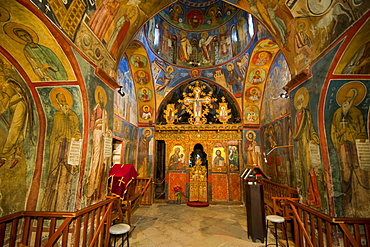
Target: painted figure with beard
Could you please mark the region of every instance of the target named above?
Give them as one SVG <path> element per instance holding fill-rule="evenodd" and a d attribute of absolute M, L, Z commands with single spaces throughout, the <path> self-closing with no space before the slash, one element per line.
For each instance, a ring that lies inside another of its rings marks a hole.
<path fill-rule="evenodd" d="M 221 150 L 217 149 L 215 153 L 215 156 L 213 160 L 213 166 L 216 167 L 224 166 L 225 162 L 225 160 L 223 156 L 222 158 L 222 154 Z"/>
<path fill-rule="evenodd" d="M 138 165 L 137 169 L 139 174 L 144 177 L 149 176 L 148 174 L 150 170 L 151 162 L 149 155 L 150 155 L 150 144 L 152 137 L 152 130 L 149 128 L 147 128 L 143 130 L 142 134 L 139 139 L 138 150 Z"/>
<path fill-rule="evenodd" d="M 88 174 L 87 187 L 87 196 L 90 202 L 94 202 L 100 199 L 104 193 L 105 187 L 105 177 L 107 162 L 107 158 L 104 157 L 104 137 L 111 137 L 112 132 L 109 128 L 108 119 L 108 115 L 107 111 L 105 107 L 107 102 L 107 97 L 105 92 L 102 87 L 98 86 L 95 91 L 95 96 L 96 104 L 93 110 L 90 122 L 90 130 L 92 130 L 93 134 L 92 152 L 91 156 L 90 167 Z"/>
<path fill-rule="evenodd" d="M 253 165 L 257 166 L 261 165 L 260 158 L 260 148 L 256 140 L 256 133 L 253 131 L 248 131 L 246 134 L 246 138 L 247 138 L 245 150 L 247 154 L 247 164 L 249 165 Z"/>
<path fill-rule="evenodd" d="M 311 163 L 310 143 L 319 145 L 319 137 L 314 128 L 312 117 L 310 110 L 306 108 L 309 100 L 308 90 L 302 86 L 296 93 L 294 99 L 294 104 L 296 109 L 295 124 L 295 130 L 293 138 L 295 145 L 296 153 L 295 151 L 296 165 L 299 173 L 298 175 L 301 179 L 298 186 L 300 195 L 303 202 L 321 209 L 320 192 L 318 188 L 317 179 L 321 172 Z"/>
<path fill-rule="evenodd" d="M 79 140 L 81 137 L 79 120 L 77 114 L 70 109 L 73 103 L 72 97 L 68 90 L 57 88 L 50 92 L 50 99 L 54 106 L 59 109 L 55 114 L 53 120 L 52 129 L 50 135 L 50 153 L 49 166 L 46 172 L 48 177 L 44 196 L 42 204 L 42 210 L 49 211 L 65 211 L 72 210 L 70 203 L 73 176 L 77 171 L 77 166 L 68 165 L 68 156 L 70 144 L 72 139 Z"/>
<path fill-rule="evenodd" d="M 337 100 L 340 106 L 334 113 L 331 125 L 331 139 L 335 148 L 340 168 L 343 210 L 344 217 L 368 217 L 370 210 L 368 199 L 370 195 L 370 182 L 369 184 L 370 171 L 364 169 L 360 166 L 355 141 L 363 142 L 368 139 L 367 135 L 365 122 L 363 114 L 360 109 L 356 106 L 363 100 L 366 90 L 362 83 L 354 82 L 352 84 L 357 83 L 359 87 L 346 88 L 346 86 L 354 86 L 349 83 L 344 86 L 338 91 Z"/>
<path fill-rule="evenodd" d="M 27 95 L 20 84 L 14 80 L 9 78 L 4 83 L 0 84 L 0 121 L 3 121 L 8 128 L 8 134 L 5 138 L 5 142 L 0 154 L 0 168 L 7 162 L 11 164 L 10 168 L 14 167 L 24 155 L 24 151 L 23 147 L 27 132 L 27 123 L 29 122 L 30 112 L 30 106 Z"/>

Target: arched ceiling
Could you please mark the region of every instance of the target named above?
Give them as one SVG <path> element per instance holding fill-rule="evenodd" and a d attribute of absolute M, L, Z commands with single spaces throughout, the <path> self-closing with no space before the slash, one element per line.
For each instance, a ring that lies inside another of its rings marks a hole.
<path fill-rule="evenodd" d="M 89 63 L 102 78 L 116 86 L 114 81 L 121 82 L 120 72 L 125 75 L 125 71 L 117 71 L 126 51 L 134 55 L 138 52 L 128 45 L 136 39 L 143 50 L 138 53 L 147 60 L 145 71 L 153 81 L 151 81 L 152 98 L 154 102 L 150 102 L 153 109 L 157 109 L 165 95 L 183 82 L 198 79 L 211 80 L 232 94 L 241 109 L 260 109 L 261 101 L 247 100 L 252 88 L 260 90 L 262 99 L 266 83 L 272 82 L 271 69 L 276 70 L 277 58 L 284 64 L 284 71 L 288 70 L 293 77 L 309 69 L 313 62 L 325 53 L 330 46 L 353 24 L 367 12 L 370 6 L 370 1 L 313 1 L 309 0 L 287 1 L 261 0 L 257 1 L 245 0 L 209 1 L 133 0 L 10 0 L 0 2 L 2 37 L 0 41 L 2 54 L 10 61 L 18 61 L 13 64 L 30 83 L 43 81 L 80 83 L 84 68 L 79 67 L 78 54 Z M 23 53 L 25 45 L 9 31 L 19 25 L 30 34 L 38 44 L 49 48 L 56 57 L 56 63 L 67 71 L 62 76 L 46 79 L 33 70 Z M 252 84 L 252 79 L 257 68 L 264 70 L 260 84 Z M 258 55 L 274 46 L 274 53 L 264 58 L 264 63 L 258 63 Z M 131 55 L 126 64 L 131 73 L 131 83 L 135 83 L 136 70 L 132 70 Z M 150 27 L 158 32 L 162 40 L 156 44 L 156 32 L 149 32 Z M 208 55 L 204 54 L 202 35 L 205 37 Z M 168 31 L 169 41 L 163 42 L 164 30 Z M 183 38 L 189 39 L 190 45 L 181 46 Z M 279 81 L 279 91 L 290 78 L 286 77 L 285 82 Z M 245 39 L 240 38 L 243 34 L 238 28 L 238 24 L 244 28 Z M 165 76 L 170 76 L 169 84 L 164 86 Z M 188 53 L 188 58 L 182 54 L 181 48 Z M 170 53 L 163 49 L 167 43 Z M 136 88 L 135 94 L 142 90 L 140 86 Z"/>
<path fill-rule="evenodd" d="M 213 1 L 197 3 L 184 1 L 175 3 L 159 13 L 147 22 L 144 32 L 149 46 L 158 57 L 173 65 L 184 67 L 195 67 L 202 68 L 216 66 L 230 61 L 236 56 L 240 54 L 248 48 L 254 34 L 255 27 L 252 15 L 227 3 L 220 1 Z M 212 47 L 207 54 L 201 54 L 208 47 Z"/>
<path fill-rule="evenodd" d="M 122 60 L 119 74 L 125 74 L 129 76 L 120 76 L 121 81 L 117 81 L 128 91 L 137 93 L 138 103 L 138 124 L 144 124 L 150 121 L 165 124 L 167 105 L 172 105 L 171 112 L 175 112 L 178 120 L 174 124 L 193 124 L 195 121 L 190 109 L 184 112 L 184 104 L 178 103 L 183 100 L 181 85 L 193 84 L 201 81 L 205 87 L 213 87 L 212 94 L 223 91 L 223 96 L 219 94 L 205 118 L 208 122 L 222 124 L 221 119 L 216 119 L 217 113 L 221 105 L 225 105 L 230 116 L 225 123 L 243 123 L 258 126 L 260 122 L 260 115 L 265 86 L 270 76 L 270 69 L 274 64 L 280 49 L 273 37 L 263 25 L 259 25 L 252 15 L 243 10 L 222 1 L 198 2 L 189 2 L 181 1 L 173 4 L 160 12 L 147 22 L 129 45 Z M 285 76 L 283 81 L 273 86 L 279 94 L 281 89 L 289 80 L 291 76 Z M 278 72 L 284 66 L 284 70 L 289 72 L 284 56 L 280 54 Z M 205 96 L 208 92 L 204 91 L 199 95 Z"/>

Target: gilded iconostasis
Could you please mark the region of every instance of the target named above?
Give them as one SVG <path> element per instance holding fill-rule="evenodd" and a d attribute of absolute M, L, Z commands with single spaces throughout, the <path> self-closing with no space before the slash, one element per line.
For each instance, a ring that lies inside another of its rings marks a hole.
<path fill-rule="evenodd" d="M 361 0 L 311 1 L 236 0 L 220 1 L 182 0 L 176 1 L 126 0 L 10 0 L 0 2 L 0 136 L 0 216 L 24 210 L 73 211 L 103 200 L 107 194 L 107 174 L 113 163 L 133 164 L 141 176 L 153 178 L 155 183 L 166 182 L 160 190 L 168 201 L 175 200 L 172 187 L 181 186 L 186 194 L 184 200 L 223 202 L 242 201 L 243 185 L 240 176 L 246 165 L 258 165 L 270 176 L 272 181 L 298 189 L 301 203 L 332 216 L 367 217 L 370 212 L 369 204 L 365 200 L 370 196 L 369 123 L 369 20 L 370 2 Z M 160 147 L 165 149 L 162 159 L 159 154 Z"/>

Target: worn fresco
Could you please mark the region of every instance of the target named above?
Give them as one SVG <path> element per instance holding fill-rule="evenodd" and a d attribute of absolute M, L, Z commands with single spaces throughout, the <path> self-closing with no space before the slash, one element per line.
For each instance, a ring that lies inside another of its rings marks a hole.
<path fill-rule="evenodd" d="M 328 92 L 325 102 L 325 114 L 328 116 L 325 124 L 332 175 L 335 200 L 336 212 L 338 216 L 351 217 L 368 217 L 370 210 L 369 202 L 365 199 L 370 197 L 370 186 L 369 179 L 370 175 L 369 144 L 369 125 L 368 121 L 369 111 L 370 92 L 368 90 L 370 84 L 370 80 L 338 80 L 330 80 Z"/>
<path fill-rule="evenodd" d="M 115 115 L 114 117 L 113 128 L 113 137 L 119 140 L 121 140 L 123 139 L 123 135 L 124 133 L 123 128 L 124 122 L 120 118 Z"/>
<path fill-rule="evenodd" d="M 124 122 L 123 127 L 124 148 L 123 157 L 123 163 L 126 164 L 130 164 L 134 165 L 136 164 L 137 150 L 137 128 L 130 124 L 126 122 Z"/>
<path fill-rule="evenodd" d="M 332 49 L 320 60 L 313 66 L 313 72 L 312 77 L 307 80 L 303 84 L 296 88 L 291 93 L 291 106 L 292 112 L 293 134 L 294 156 L 296 171 L 296 176 L 300 178 L 297 182 L 297 188 L 300 194 L 300 199 L 302 203 L 309 205 L 323 212 L 327 213 L 328 207 L 329 193 L 331 185 L 328 185 L 329 178 L 328 177 L 329 168 L 323 164 L 323 155 L 322 151 L 324 148 L 322 140 L 325 136 L 321 136 L 318 122 L 319 118 L 319 98 L 321 94 L 323 84 L 326 76 L 322 74 L 322 71 L 328 71 L 334 56 L 338 50 L 339 44 Z"/>
<path fill-rule="evenodd" d="M 0 179 L 1 183 L 0 194 L 0 217 L 13 213 L 24 210 L 30 184 L 33 173 L 36 155 L 36 150 L 38 142 L 38 128 L 34 128 L 39 124 L 37 112 L 33 98 L 29 88 L 27 84 L 9 61 L 0 53 L 0 150 Z"/>
<path fill-rule="evenodd" d="M 326 195 L 325 191 L 324 172 L 321 158 L 320 141 L 317 124 L 317 114 L 312 114 L 311 108 L 317 108 L 317 104 L 313 103 L 318 101 L 312 97 L 318 96 L 311 92 L 312 88 L 301 87 L 292 95 L 292 100 L 294 103 L 295 112 L 294 117 L 294 130 L 293 134 L 294 146 L 294 153 L 297 175 L 300 178 L 297 183 L 297 188 L 299 192 L 301 201 L 302 203 L 310 205 L 318 209 L 322 209 L 322 195 Z M 310 87 L 317 87 L 317 83 L 313 85 Z"/>
<path fill-rule="evenodd" d="M 265 0 L 257 1 L 245 0 L 231 1 L 228 2 L 235 2 L 241 8 L 253 14 L 259 20 L 264 22 L 279 45 L 280 46 L 291 68 L 292 77 L 296 75 L 307 68 L 312 61 L 316 58 L 331 44 L 342 34 L 345 32 L 348 26 L 358 20 L 361 16 L 365 14 L 370 5 L 369 1 L 347 1 L 343 0 L 335 1 L 312 1 L 308 0 L 290 1 L 275 1 Z M 319 39 L 322 42 L 314 42 Z"/>
<path fill-rule="evenodd" d="M 117 72 L 117 82 L 122 88 L 116 90 L 122 90 L 125 94 L 123 97 L 116 92 L 114 95 L 114 113 L 124 120 L 128 121 L 133 124 L 137 125 L 138 121 L 138 108 L 135 88 L 133 79 L 127 59 L 123 58 L 120 62 Z"/>
<path fill-rule="evenodd" d="M 152 128 L 140 128 L 139 131 L 137 144 L 138 146 L 137 169 L 140 177 L 153 177 L 153 164 L 154 134 L 154 129 Z"/>
<path fill-rule="evenodd" d="M 1 38 L 0 43 L 17 61 L 23 67 L 31 81 L 35 82 L 54 81 L 66 81 L 75 79 L 71 66 L 64 52 L 43 23 L 32 13 L 15 1 L 2 1 L 0 4 L 1 18 L 0 22 L 1 26 L 0 31 Z"/>
<path fill-rule="evenodd" d="M 85 206 L 104 199 L 106 194 L 106 176 L 101 174 L 107 174 L 111 164 L 112 144 L 114 120 L 114 95 L 115 91 L 104 83 L 94 73 L 94 68 L 82 58 L 79 54 L 75 53 L 77 60 L 78 60 L 86 89 L 88 101 L 87 102 L 88 111 L 87 128 L 89 138 L 88 139 L 88 148 L 86 158 L 86 164 L 84 164 L 84 172 L 83 185 L 79 193 L 81 196 L 81 204 Z"/>
<path fill-rule="evenodd" d="M 172 2 L 171 0 L 161 1 L 153 1 L 131 0 L 103 0 L 95 1 L 69 0 L 63 1 L 63 4 L 56 0 L 49 1 L 45 0 L 33 0 L 32 2 L 47 16 L 71 39 L 93 60 L 103 60 L 108 63 L 112 62 L 112 59 L 119 59 L 133 36 L 147 20 L 147 19 Z M 98 53 L 90 48 L 90 43 L 100 43 L 99 49 Z M 108 74 L 112 68 L 105 67 Z"/>
<path fill-rule="evenodd" d="M 369 62 L 370 52 L 369 54 L 370 41 L 370 37 L 369 33 L 370 27 L 370 20 L 367 20 L 359 30 L 358 30 L 356 34 L 351 40 L 340 60 L 337 65 L 335 70 L 335 74 L 369 74 L 370 69 Z"/>
<path fill-rule="evenodd" d="M 82 141 L 83 135 L 83 109 L 80 88 L 77 86 L 66 86 L 64 87 L 43 87 L 37 88 L 47 120 L 46 140 L 44 154 L 44 163 L 42 175 L 42 186 L 45 190 L 40 191 L 40 200 L 38 204 L 39 209 L 45 211 L 73 211 L 75 207 L 77 185 L 78 179 L 81 173 L 81 162 L 71 163 L 69 157 L 71 144 L 75 141 Z"/>
<path fill-rule="evenodd" d="M 263 125 L 273 121 L 289 113 L 290 113 L 290 102 L 289 98 L 284 98 L 280 95 L 286 91 L 282 89 L 289 82 L 291 78 L 289 68 L 283 55 L 280 51 L 272 65 L 271 65 L 269 74 L 266 83 L 265 89 L 263 93 L 264 97 L 261 106 L 261 124 Z M 258 87 L 252 86 L 250 92 L 248 95 L 247 101 L 251 102 L 258 102 L 261 94 Z M 254 89 L 259 91 L 252 93 Z"/>
<path fill-rule="evenodd" d="M 90 147 L 87 159 L 87 164 L 85 174 L 86 183 L 84 185 L 83 193 L 87 200 L 87 205 L 104 199 L 106 194 L 106 175 L 111 164 L 112 143 L 113 131 L 113 90 L 105 85 L 101 80 L 93 75 L 93 67 L 85 67 L 85 82 L 87 86 L 87 90 L 89 95 L 89 141 Z"/>
<path fill-rule="evenodd" d="M 194 64 L 191 68 L 187 68 L 163 59 L 161 55 L 156 53 L 150 46 L 151 41 L 149 35 L 146 35 L 143 30 L 134 38 L 140 41 L 147 51 L 151 66 L 152 71 L 151 72 L 154 84 L 154 87 L 152 91 L 157 101 L 157 107 L 163 98 L 175 87 L 186 80 L 192 80 L 198 78 L 206 78 L 215 82 L 229 91 L 236 97 L 239 104 L 241 103 L 244 79 L 247 69 L 249 61 L 249 54 L 255 41 L 253 38 L 249 45 L 247 51 L 236 56 L 231 60 L 217 67 L 209 67 L 198 64 Z M 150 87 L 150 74 L 147 70 L 140 70 L 135 72 L 134 79 L 144 85 L 148 81 Z M 130 45 L 129 48 L 134 49 L 136 45 Z"/>

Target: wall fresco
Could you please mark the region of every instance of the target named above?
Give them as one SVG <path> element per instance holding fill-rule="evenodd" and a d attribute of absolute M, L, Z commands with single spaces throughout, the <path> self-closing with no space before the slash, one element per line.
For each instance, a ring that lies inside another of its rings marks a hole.
<path fill-rule="evenodd" d="M 274 62 L 271 66 L 266 83 L 265 89 L 263 93 L 264 97 L 261 107 L 262 110 L 260 119 L 262 125 L 273 121 L 285 115 L 290 113 L 290 100 L 287 98 L 282 98 L 280 94 L 284 93 L 283 87 L 290 81 L 291 77 L 289 69 L 283 54 L 279 52 Z M 251 97 L 258 97 L 250 95 L 247 99 L 250 103 L 251 101 Z M 255 102 L 260 102 L 257 100 L 251 102 Z M 258 87 L 251 87 L 254 88 L 260 88 Z"/>
<path fill-rule="evenodd" d="M 1 1 L 0 6 L 3 13 L 2 16 L 10 16 L 1 21 L 0 35 L 3 37 L 0 41 L 0 45 L 4 47 L 17 61 L 25 70 L 31 80 L 35 82 L 48 81 L 61 81 L 74 80 L 75 77 L 68 60 L 64 52 L 45 25 L 32 13 L 16 2 L 10 1 Z"/>
<path fill-rule="evenodd" d="M 350 43 L 347 47 L 345 51 L 337 65 L 335 70 L 335 74 L 368 74 L 370 70 L 369 65 L 369 50 L 370 38 L 368 32 L 370 28 L 370 22 L 368 19 L 363 25 L 357 32 L 355 36 L 352 38 Z"/>
<path fill-rule="evenodd" d="M 274 74 L 280 72 L 280 69 L 285 69 L 287 72 L 287 66 L 284 67 L 284 58 L 281 54 L 279 58 L 275 58 L 279 49 L 278 48 L 277 44 L 270 40 L 263 40 L 254 47 L 244 84 L 244 109 L 243 113 L 244 117 L 243 119 L 244 123 L 251 124 L 259 124 L 261 121 L 261 104 L 262 106 L 261 98 L 257 93 L 264 94 L 265 86 L 266 83 L 273 85 L 275 89 L 281 91 L 280 85 L 282 84 L 271 83 L 273 77 L 269 71 L 271 65 L 275 64 L 274 69 L 275 67 Z M 271 89 L 268 86 L 266 90 L 271 93 Z M 274 59 L 279 59 L 279 62 L 274 63 Z M 266 107 L 263 105 L 263 109 Z"/>
<path fill-rule="evenodd" d="M 37 112 L 33 98 L 28 85 L 10 63 L 1 53 L 0 58 L 0 153 L 0 179 L 1 183 L 0 194 L 0 216 L 7 215 L 24 209 L 33 172 L 36 155 L 36 149 L 38 142 L 38 128 L 34 128 L 39 124 Z"/>
<path fill-rule="evenodd" d="M 136 164 L 137 150 L 136 145 L 137 147 L 137 138 L 138 140 L 137 133 L 137 128 L 130 124 L 126 122 L 124 122 L 123 132 L 124 138 L 124 142 L 123 163 L 126 164 L 131 164 L 135 165 Z"/>
<path fill-rule="evenodd" d="M 80 163 L 72 165 L 69 159 L 70 147 L 73 141 L 78 141 L 82 139 L 83 122 L 81 93 L 79 87 L 75 86 L 67 87 L 45 87 L 37 88 L 43 107 L 45 113 L 47 117 L 47 136 L 44 154 L 45 165 L 43 167 L 42 180 L 42 184 L 45 190 L 40 192 L 42 195 L 39 202 L 39 209 L 45 211 L 70 211 L 74 209 L 75 205 L 75 196 L 77 188 L 77 182 L 81 172 L 80 167 Z"/>
<path fill-rule="evenodd" d="M 370 2 L 364 1 L 346 1 L 342 0 L 336 1 L 311 1 L 307 0 L 291 1 L 285 2 L 264 0 L 260 1 L 243 0 L 239 0 L 235 2 L 239 7 L 253 14 L 256 18 L 264 23 L 279 46 L 283 47 L 282 51 L 288 62 L 293 77 L 307 68 L 311 61 L 318 57 L 321 53 L 341 35 L 346 31 L 347 27 L 359 19 L 365 14 L 370 5 Z M 315 42 L 318 38 L 322 42 Z"/>
<path fill-rule="evenodd" d="M 138 114 L 137 116 L 138 108 L 136 98 L 136 93 L 133 79 L 128 63 L 126 59 L 122 59 L 118 68 L 117 75 L 117 83 L 122 87 L 122 91 L 126 94 L 122 97 L 117 93 L 114 94 L 114 112 L 123 119 L 137 125 L 138 121 Z"/>
<path fill-rule="evenodd" d="M 138 172 L 140 177 L 152 177 L 153 175 L 153 158 L 154 140 L 153 128 L 141 128 L 139 129 L 138 140 L 137 144 L 138 146 L 137 169 Z"/>
<path fill-rule="evenodd" d="M 370 94 L 367 89 L 370 85 L 370 80 L 358 80 L 354 81 L 348 80 L 331 80 L 328 90 L 329 93 L 326 98 L 325 105 L 326 112 L 328 119 L 325 124 L 325 128 L 328 141 L 328 147 L 333 180 L 334 193 L 337 212 L 338 216 L 351 217 L 366 217 L 370 211 L 370 208 L 365 199 L 370 195 L 370 191 L 369 176 L 370 176 L 369 161 L 365 154 L 369 144 L 368 121 Z M 365 147 L 365 153 L 360 149 Z"/>
<path fill-rule="evenodd" d="M 133 42 L 126 51 L 125 55 L 126 54 L 128 61 L 131 73 L 135 75 L 134 83 L 137 97 L 138 117 L 139 115 L 138 122 L 145 122 L 154 121 L 155 119 L 156 110 L 154 106 L 155 102 L 153 95 L 154 90 L 152 80 L 148 55 L 143 45 L 138 42 Z M 146 94 L 143 95 L 145 89 Z M 164 80 L 165 84 L 167 82 Z"/>

